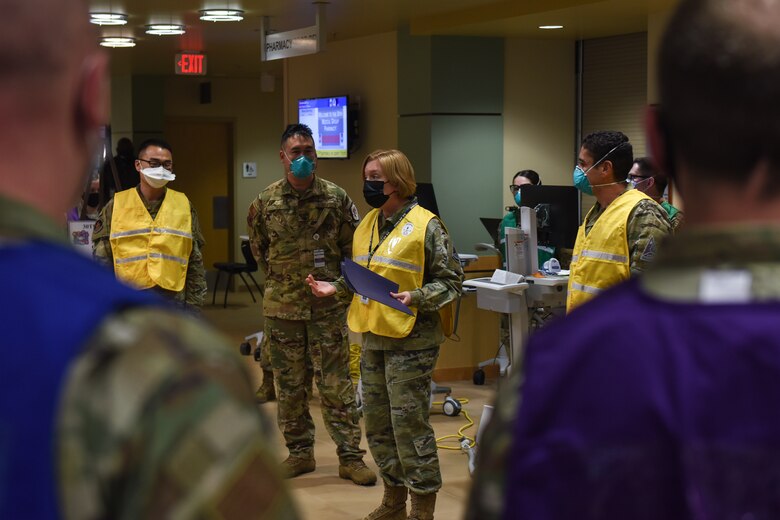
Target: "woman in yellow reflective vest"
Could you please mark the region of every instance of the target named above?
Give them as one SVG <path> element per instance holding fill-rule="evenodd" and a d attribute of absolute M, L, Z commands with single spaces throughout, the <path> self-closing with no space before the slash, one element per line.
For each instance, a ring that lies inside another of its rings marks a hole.
<path fill-rule="evenodd" d="M 353 293 L 342 278 L 333 283 L 318 281 L 309 275 L 307 281 L 315 295 L 352 298 L 347 322 L 353 331 L 363 333 L 363 350 L 361 364 L 365 426 L 370 450 L 380 470 L 385 488 L 382 503 L 366 519 L 406 519 L 406 495 L 411 492 L 410 520 L 433 518 L 436 494 L 442 485 L 434 433 L 429 421 L 431 377 L 445 334 L 451 333 L 452 303 L 460 296 L 463 273 L 445 226 L 437 216 L 419 205 L 415 196 L 416 186 L 414 171 L 407 157 L 399 150 L 378 150 L 368 155 L 363 164 L 364 198 L 372 208 L 356 229 L 353 241 L 353 261 L 399 284 L 399 291 L 390 295 L 411 309 L 410 315 Z"/>

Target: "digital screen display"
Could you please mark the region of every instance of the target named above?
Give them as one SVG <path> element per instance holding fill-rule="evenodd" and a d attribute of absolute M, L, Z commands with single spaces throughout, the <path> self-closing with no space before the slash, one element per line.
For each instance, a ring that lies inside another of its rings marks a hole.
<path fill-rule="evenodd" d="M 318 158 L 341 158 L 345 159 L 349 157 L 348 128 L 348 96 L 330 97 L 299 100 L 298 115 L 298 122 L 309 126 L 312 131 Z"/>

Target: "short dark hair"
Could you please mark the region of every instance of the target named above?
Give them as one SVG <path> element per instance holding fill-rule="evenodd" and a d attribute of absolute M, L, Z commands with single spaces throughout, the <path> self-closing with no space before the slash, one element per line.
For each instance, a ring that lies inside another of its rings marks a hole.
<path fill-rule="evenodd" d="M 313 142 L 314 142 L 313 134 L 311 128 L 304 124 L 297 123 L 295 124 L 291 124 L 287 126 L 282 135 L 280 145 L 283 149 L 287 141 L 291 138 L 295 136 L 299 136 L 307 138 Z"/>
<path fill-rule="evenodd" d="M 658 171 L 653 160 L 649 157 L 639 157 L 634 159 L 634 164 L 637 164 L 641 173 L 645 177 L 653 177 L 657 175 Z"/>
<path fill-rule="evenodd" d="M 127 158 L 133 158 L 134 154 L 134 147 L 132 142 L 128 137 L 123 137 L 118 140 L 116 149 L 118 155 Z"/>
<path fill-rule="evenodd" d="M 582 145 L 593 157 L 595 162 L 600 160 L 603 162 L 608 160 L 612 163 L 615 181 L 621 181 L 626 179 L 633 164 L 633 148 L 627 136 L 621 132 L 617 131 L 598 131 L 587 135 L 582 141 Z"/>
<path fill-rule="evenodd" d="M 753 0 L 682 0 L 671 19 L 663 36 L 659 55 L 660 121 L 668 146 L 667 153 L 670 167 L 676 159 L 683 162 L 695 177 L 742 184 L 747 173 L 753 171 L 759 162 L 765 161 L 774 179 L 769 181 L 763 192 L 769 196 L 780 194 L 780 116 L 780 108 L 777 102 L 777 89 L 780 84 L 780 34 L 777 30 L 777 23 L 780 19 L 780 4 Z"/>
<path fill-rule="evenodd" d="M 149 138 L 144 141 L 140 144 L 138 149 L 137 156 L 139 157 L 146 148 L 154 146 L 167 150 L 172 153 L 172 148 L 168 142 L 160 138 Z"/>
<path fill-rule="evenodd" d="M 639 171 L 643 177 L 651 177 L 655 179 L 655 186 L 659 194 L 663 194 L 668 184 L 668 177 L 666 174 L 659 170 L 653 159 L 649 157 L 639 157 L 634 159 L 634 163 L 638 165 Z"/>
<path fill-rule="evenodd" d="M 513 182 L 519 176 L 525 177 L 527 179 L 534 185 L 541 185 L 541 181 L 538 173 L 533 170 L 521 170 L 516 173 L 513 177 Z"/>

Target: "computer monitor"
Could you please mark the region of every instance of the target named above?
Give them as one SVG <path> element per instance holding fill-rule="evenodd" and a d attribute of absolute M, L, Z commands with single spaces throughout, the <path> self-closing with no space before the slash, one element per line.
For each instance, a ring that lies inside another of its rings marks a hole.
<path fill-rule="evenodd" d="M 415 195 L 416 195 L 419 205 L 440 217 L 440 215 L 432 183 L 426 183 L 418 182 Z"/>
<path fill-rule="evenodd" d="M 495 245 L 498 245 L 500 240 L 498 233 L 499 227 L 502 220 L 501 218 L 480 217 L 481 222 L 490 235 Z"/>
<path fill-rule="evenodd" d="M 537 228 L 538 244 L 552 246 L 557 249 L 562 248 L 573 249 L 580 222 L 579 195 L 577 189 L 572 186 L 524 185 L 520 187 L 522 206 L 535 208 L 537 216 Z"/>

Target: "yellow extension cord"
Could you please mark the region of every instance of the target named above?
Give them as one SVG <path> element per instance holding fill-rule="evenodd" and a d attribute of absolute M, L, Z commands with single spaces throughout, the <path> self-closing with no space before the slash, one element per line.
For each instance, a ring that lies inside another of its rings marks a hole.
<path fill-rule="evenodd" d="M 467 420 L 467 424 L 463 426 L 459 429 L 457 434 L 452 434 L 443 436 L 436 439 L 438 449 L 456 450 L 459 451 L 462 449 L 460 445 L 461 439 L 464 438 L 468 440 L 470 447 L 474 447 L 476 443 L 474 439 L 465 435 L 463 432 L 474 425 L 474 421 L 470 417 L 466 409 L 464 407 L 461 412 Z M 458 447 L 438 444 L 439 442 L 443 442 L 447 439 L 455 439 L 458 443 Z M 465 398 L 460 398 L 456 400 L 462 405 L 466 404 L 470 401 Z M 443 402 L 433 402 L 432 405 L 443 405 Z"/>

